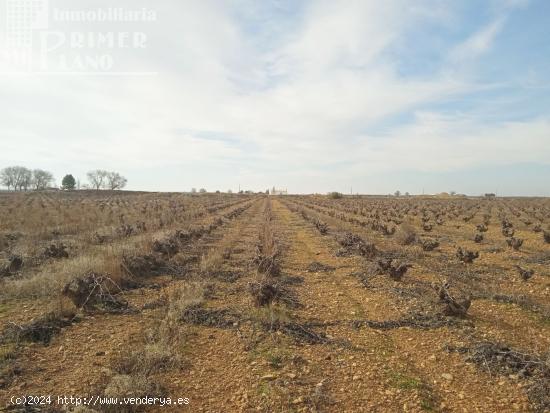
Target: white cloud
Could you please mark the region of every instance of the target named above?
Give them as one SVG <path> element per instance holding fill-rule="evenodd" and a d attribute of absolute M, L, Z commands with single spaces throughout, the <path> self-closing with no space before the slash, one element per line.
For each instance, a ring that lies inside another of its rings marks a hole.
<path fill-rule="evenodd" d="M 546 154 L 550 153 L 550 120 L 542 119 L 520 122 L 506 122 L 490 125 L 483 125 L 477 120 L 464 115 L 452 116 L 445 116 L 435 113 L 417 113 L 415 123 L 392 131 L 389 136 L 377 138 L 366 138 L 359 152 L 376 163 L 366 167 L 376 170 L 393 169 L 397 166 L 402 169 L 411 169 L 427 172 L 450 171 L 489 165 L 506 165 L 525 162 L 548 163 Z"/>
<path fill-rule="evenodd" d="M 453 62 L 461 62 L 465 60 L 473 59 L 489 51 L 491 48 L 497 36 L 504 26 L 505 19 L 501 17 L 492 22 L 472 35 L 463 42 L 455 47 L 450 53 L 450 57 Z"/>
<path fill-rule="evenodd" d="M 462 168 L 489 162 L 541 161 L 541 151 L 549 149 L 543 138 L 548 132 L 548 122 L 541 120 L 485 126 L 483 119 L 420 112 L 410 125 L 391 129 L 384 137 L 366 133 L 372 125 L 398 113 L 413 111 L 419 105 L 435 104 L 484 87 L 455 76 L 445 76 L 447 66 L 430 79 L 403 78 L 398 71 L 396 58 L 385 53 L 392 45 L 410 34 L 414 28 L 450 13 L 448 9 L 442 10 L 439 2 L 425 1 L 411 7 L 405 0 L 336 2 L 326 0 L 308 3 L 300 17 L 285 23 L 286 33 L 280 33 L 272 21 L 257 37 L 230 4 L 210 1 L 166 2 L 158 5 L 159 22 L 147 26 L 151 44 L 145 55 L 122 54 L 121 59 L 138 70 L 160 72 L 156 77 L 0 77 L 0 88 L 5 98 L 0 102 L 2 147 L 0 164 L 27 162 L 30 166 L 78 164 L 83 173 L 88 168 L 129 169 L 149 168 L 161 177 L 164 167 L 181 166 L 185 176 L 180 184 L 185 188 L 195 171 L 186 165 L 202 163 L 217 173 L 200 176 L 227 187 L 235 174 L 254 185 L 295 174 L 312 178 L 332 174 L 359 176 L 398 167 L 434 171 Z M 506 21 L 502 16 L 457 46 L 451 54 L 454 60 L 472 59 L 489 50 Z M 536 151 L 526 151 L 514 136 L 523 134 Z M 252 9 L 248 19 L 262 14 Z M 205 134 L 220 137 L 216 139 L 203 139 Z M 336 171 L 330 165 L 344 165 Z M 247 7 L 247 0 L 238 5 Z"/>

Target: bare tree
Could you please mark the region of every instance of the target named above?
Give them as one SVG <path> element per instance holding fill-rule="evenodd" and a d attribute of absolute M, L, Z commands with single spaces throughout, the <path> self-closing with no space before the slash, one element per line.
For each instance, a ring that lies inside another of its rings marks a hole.
<path fill-rule="evenodd" d="M 32 178 L 32 172 L 28 169 L 24 167 L 20 166 L 11 166 L 3 169 L 0 175 L 1 183 L 9 188 L 10 190 L 12 186 L 14 190 L 27 190 L 31 184 Z"/>
<path fill-rule="evenodd" d="M 26 168 L 22 168 L 20 172 L 20 190 L 24 190 L 27 191 L 31 185 L 32 184 L 33 176 L 32 171 Z"/>
<path fill-rule="evenodd" d="M 109 189 L 113 190 L 122 189 L 126 186 L 128 180 L 117 172 L 109 172 L 106 177 L 107 178 L 107 182 Z"/>
<path fill-rule="evenodd" d="M 15 190 L 16 178 L 15 167 L 6 167 L 0 171 L 0 184 L 8 188 L 9 191 L 13 186 Z"/>
<path fill-rule="evenodd" d="M 87 177 L 90 184 L 93 188 L 97 190 L 101 189 L 105 185 L 106 179 L 109 174 L 110 173 L 104 170 L 95 170 L 87 173 Z"/>
<path fill-rule="evenodd" d="M 47 188 L 51 184 L 53 180 L 53 176 L 50 172 L 43 170 L 39 169 L 35 169 L 32 173 L 32 184 L 35 190 L 42 190 Z"/>

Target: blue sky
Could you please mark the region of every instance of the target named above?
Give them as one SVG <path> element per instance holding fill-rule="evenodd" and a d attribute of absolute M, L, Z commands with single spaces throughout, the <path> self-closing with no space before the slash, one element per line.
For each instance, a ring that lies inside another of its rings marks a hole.
<path fill-rule="evenodd" d="M 445 1 L 441 0 L 258 1 L 153 1 L 98 0 L 92 9 L 119 7 L 132 10 L 145 7 L 157 13 L 155 22 L 64 23 L 50 21 L 50 29 L 59 32 L 142 31 L 148 36 L 145 49 L 110 50 L 120 71 L 157 72 L 154 76 L 30 75 L 3 74 L 10 62 L 0 59 L 0 141 L 0 167 L 15 164 L 52 170 L 58 179 L 70 172 L 84 180 L 87 169 L 118 170 L 129 178 L 129 189 L 185 191 L 192 187 L 224 190 L 242 188 L 261 190 L 276 185 L 297 193 L 336 191 L 369 193 L 454 191 L 471 194 L 497 191 L 503 195 L 550 195 L 550 13 L 550 3 L 544 0 Z M 85 1 L 50 0 L 51 9 L 91 10 Z M 46 55 L 49 67 L 57 67 L 60 51 Z M 98 53 L 97 49 L 67 50 L 63 54 Z"/>

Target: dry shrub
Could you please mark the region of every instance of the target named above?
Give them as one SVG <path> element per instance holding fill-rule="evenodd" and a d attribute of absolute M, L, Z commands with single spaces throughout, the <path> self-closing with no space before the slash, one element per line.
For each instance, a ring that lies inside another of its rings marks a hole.
<path fill-rule="evenodd" d="M 327 344 L 330 340 L 323 332 L 317 333 L 309 325 L 301 324 L 294 322 L 287 322 L 280 320 L 270 320 L 272 321 L 262 323 L 262 327 L 268 331 L 277 331 L 293 338 L 296 342 L 310 344 Z"/>
<path fill-rule="evenodd" d="M 520 276 L 524 281 L 528 281 L 534 274 L 534 270 L 532 269 L 525 269 L 519 266 L 520 265 L 515 265 L 515 267 L 517 270 Z"/>
<path fill-rule="evenodd" d="M 200 267 L 200 271 L 205 274 L 216 273 L 222 270 L 223 264 L 225 260 L 225 249 L 216 248 L 209 251 L 201 257 Z"/>
<path fill-rule="evenodd" d="M 9 258 L 8 263 L 3 266 L 3 268 L 0 267 L 0 277 L 4 276 L 5 277 L 11 276 L 15 274 L 19 271 L 20 271 L 23 265 L 23 261 L 22 257 L 18 255 L 14 255 Z"/>
<path fill-rule="evenodd" d="M 248 288 L 253 300 L 254 305 L 257 307 L 263 307 L 268 306 L 275 302 L 282 303 L 292 308 L 295 308 L 299 306 L 299 302 L 296 296 L 286 285 L 281 279 L 276 281 L 268 279 L 264 279 L 258 282 L 249 283 Z"/>
<path fill-rule="evenodd" d="M 147 376 L 181 365 L 182 361 L 180 355 L 175 353 L 171 347 L 160 342 L 149 343 L 138 349 L 129 352 L 116 361 L 115 366 L 116 371 L 121 374 L 136 376 L 142 375 Z"/>
<path fill-rule="evenodd" d="M 377 249 L 373 243 L 364 240 L 359 236 L 349 232 L 339 236 L 337 240 L 344 250 L 344 255 L 347 253 L 355 253 L 364 257 L 371 259 L 375 257 L 377 253 Z"/>
<path fill-rule="evenodd" d="M 513 237 L 514 233 L 515 235 L 515 231 L 514 229 L 510 227 L 505 227 L 507 228 L 502 228 L 502 234 L 506 237 Z"/>
<path fill-rule="evenodd" d="M 478 251 L 474 252 L 461 247 L 460 246 L 457 250 L 456 255 L 459 260 L 465 263 L 472 263 L 475 259 L 479 257 L 479 253 Z"/>
<path fill-rule="evenodd" d="M 344 247 L 351 248 L 362 243 L 363 239 L 359 236 L 355 234 L 351 233 L 346 233 L 342 235 L 344 236 L 339 236 L 338 239 L 339 244 L 343 246 Z"/>
<path fill-rule="evenodd" d="M 165 261 L 159 257 L 151 254 L 147 255 L 131 255 L 125 254 L 122 258 L 121 266 L 123 271 L 124 271 L 129 275 L 137 277 L 156 275 L 160 274 L 165 271 L 167 266 Z"/>
<path fill-rule="evenodd" d="M 431 239 L 423 239 L 421 242 L 421 246 L 424 251 L 431 251 L 438 247 L 439 247 L 440 244 L 439 241 Z"/>
<path fill-rule="evenodd" d="M 543 238 L 545 242 L 546 243 L 550 243 L 550 231 L 545 231 L 547 230 L 543 231 Z"/>
<path fill-rule="evenodd" d="M 392 226 L 393 227 L 389 227 L 388 224 L 384 223 L 376 225 L 376 229 L 386 236 L 390 236 L 394 234 L 396 231 L 396 227 Z"/>
<path fill-rule="evenodd" d="M 183 339 L 184 335 L 181 325 L 181 318 L 183 313 L 189 308 L 201 304 L 204 300 L 205 289 L 203 284 L 199 283 L 191 283 L 185 282 L 174 286 L 168 294 L 167 302 L 170 304 L 166 307 L 164 316 L 157 328 L 156 334 L 157 338 L 156 340 L 167 345 L 177 345 Z"/>
<path fill-rule="evenodd" d="M 277 255 L 264 255 L 258 248 L 253 259 L 253 263 L 256 264 L 257 268 L 260 273 L 265 274 L 271 276 L 276 276 L 280 275 L 280 267 L 278 257 Z"/>
<path fill-rule="evenodd" d="M 44 257 L 49 258 L 54 258 L 58 259 L 63 258 L 68 258 L 69 256 L 66 245 L 62 243 L 55 243 L 50 245 L 44 250 L 43 255 Z"/>
<path fill-rule="evenodd" d="M 64 327 L 70 325 L 73 321 L 73 319 L 68 319 L 56 312 L 51 312 L 27 324 L 21 325 L 10 323 L 4 330 L 0 336 L 0 342 L 37 342 L 45 345 L 49 343 L 53 337 L 55 335 Z"/>
<path fill-rule="evenodd" d="M 317 219 L 314 221 L 314 225 L 320 233 L 322 235 L 326 235 L 328 232 L 328 225 L 324 222 L 321 221 Z"/>
<path fill-rule="evenodd" d="M 397 259 L 387 258 L 380 258 L 367 269 L 370 274 L 388 274 L 393 280 L 400 281 L 409 268 L 413 266 L 412 265 L 401 261 Z"/>
<path fill-rule="evenodd" d="M 69 298 L 77 308 L 82 309 L 88 312 L 97 311 L 118 312 L 128 310 L 128 302 L 117 295 L 122 291 L 119 285 L 114 282 L 109 276 L 91 272 L 81 277 L 76 278 L 72 280 L 63 288 L 62 293 L 65 297 Z"/>
<path fill-rule="evenodd" d="M 152 250 L 163 255 L 172 256 L 176 254 L 179 250 L 179 244 L 177 239 L 173 236 L 169 236 L 164 238 L 154 240 L 152 244 Z"/>
<path fill-rule="evenodd" d="M 486 232 L 488 231 L 488 227 L 484 224 L 478 224 L 476 227 L 479 232 L 481 233 Z"/>
<path fill-rule="evenodd" d="M 460 353 L 466 354 L 466 361 L 473 363 L 490 374 L 496 373 L 507 376 L 514 375 L 526 381 L 527 394 L 531 405 L 531 411 L 538 413 L 548 412 L 550 409 L 550 355 L 541 356 L 527 353 L 522 350 L 515 349 L 505 344 L 490 342 L 481 342 L 469 347 L 454 347 L 448 346 L 448 351 L 452 351 Z"/>
<path fill-rule="evenodd" d="M 41 267 L 39 272 L 31 276 L 15 279 L 8 279 L 3 283 L 3 287 L 0 291 L 0 298 L 26 298 L 57 297 L 66 284 L 70 282 L 74 278 L 92 271 L 105 274 L 110 274 L 110 278 L 118 284 L 123 284 L 125 276 L 122 272 L 120 266 L 120 252 L 112 248 L 102 248 L 97 250 L 93 250 L 88 253 L 77 256 L 72 259 L 47 262 Z"/>
<path fill-rule="evenodd" d="M 458 317 L 465 317 L 467 314 L 467 312 L 471 305 L 471 297 L 467 297 L 459 299 L 453 296 L 450 291 L 450 284 L 446 281 L 437 287 L 436 286 L 440 302 L 444 305 L 443 311 L 442 311 L 444 315 Z"/>
<path fill-rule="evenodd" d="M 195 304 L 185 308 L 181 315 L 180 320 L 181 321 L 193 324 L 221 328 L 230 328 L 238 324 L 241 318 L 238 314 L 226 308 L 207 308 L 200 304 Z"/>
<path fill-rule="evenodd" d="M 414 228 L 410 224 L 404 223 L 399 227 L 399 229 L 396 233 L 395 238 L 398 243 L 402 245 L 410 245 L 414 243 L 417 239 L 417 234 Z"/>
<path fill-rule="evenodd" d="M 481 243 L 483 241 L 484 237 L 482 233 L 476 233 L 474 237 L 474 242 L 477 243 Z"/>
<path fill-rule="evenodd" d="M 508 245 L 509 246 L 515 250 L 519 250 L 523 243 L 523 239 L 511 237 L 512 238 L 507 238 L 506 241 Z"/>

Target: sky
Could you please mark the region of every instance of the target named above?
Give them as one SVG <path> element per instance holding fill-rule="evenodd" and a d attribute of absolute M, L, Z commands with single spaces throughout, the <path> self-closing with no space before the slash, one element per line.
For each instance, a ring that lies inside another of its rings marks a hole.
<path fill-rule="evenodd" d="M 7 0 L 0 1 L 0 34 L 0 168 L 13 165 L 50 170 L 59 182 L 69 172 L 85 183 L 87 171 L 94 169 L 116 170 L 128 178 L 128 190 L 187 191 L 194 187 L 210 190 L 286 188 L 292 193 L 329 192 L 384 194 L 399 190 L 413 194 L 452 191 L 474 195 L 495 191 L 499 195 L 550 196 L 550 3 L 546 0 L 383 0 L 265 0 L 184 0 L 95 0 L 44 0 L 48 17 L 31 28 L 30 67 L 14 63 Z M 116 12 L 143 11 L 140 21 L 116 21 Z M 89 12 L 84 22 L 65 12 Z M 98 21 L 99 10 L 111 13 L 111 21 Z M 112 44 L 100 42 L 109 34 L 117 40 Z"/>

